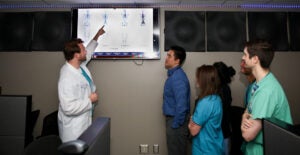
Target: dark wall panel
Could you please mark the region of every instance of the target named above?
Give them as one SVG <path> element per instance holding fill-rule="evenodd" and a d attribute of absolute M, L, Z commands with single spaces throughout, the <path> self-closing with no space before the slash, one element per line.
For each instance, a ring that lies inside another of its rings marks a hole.
<path fill-rule="evenodd" d="M 62 51 L 65 42 L 71 38 L 71 16 L 70 12 L 38 12 L 34 14 L 34 22 L 35 20 L 34 29 L 34 33 L 32 45 L 32 50 L 37 51 Z"/>
<path fill-rule="evenodd" d="M 178 45 L 183 47 L 188 51 L 198 52 L 199 51 L 205 51 L 205 12 L 200 12 L 174 11 L 166 11 L 165 14 L 165 51 L 166 51 L 173 45 Z"/>
<path fill-rule="evenodd" d="M 33 23 L 32 14 L 30 13 L 0 13 L 0 51 L 28 51 L 30 50 L 32 35 L 32 29 Z"/>
<path fill-rule="evenodd" d="M 273 46 L 276 51 L 285 51 L 289 50 L 288 40 L 287 25 L 287 13 L 281 12 L 249 12 L 248 14 L 249 34 L 249 39 L 252 40 L 261 39 L 269 41 Z"/>
<path fill-rule="evenodd" d="M 244 46 L 244 44 L 246 41 L 246 13 L 244 12 L 207 12 L 207 51 L 242 51 Z"/>
<path fill-rule="evenodd" d="M 295 12 L 293 13 L 289 13 L 289 20 L 290 36 L 290 46 L 292 51 L 300 51 L 300 12 Z"/>

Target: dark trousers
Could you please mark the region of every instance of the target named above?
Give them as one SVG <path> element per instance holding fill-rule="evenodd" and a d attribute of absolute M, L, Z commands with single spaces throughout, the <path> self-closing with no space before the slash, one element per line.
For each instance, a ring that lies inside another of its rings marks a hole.
<path fill-rule="evenodd" d="M 167 141 L 168 155 L 187 155 L 188 134 L 188 120 L 186 119 L 185 123 L 181 126 L 178 128 L 174 129 L 171 127 L 173 122 L 173 117 L 167 117 L 166 120 L 166 129 Z"/>

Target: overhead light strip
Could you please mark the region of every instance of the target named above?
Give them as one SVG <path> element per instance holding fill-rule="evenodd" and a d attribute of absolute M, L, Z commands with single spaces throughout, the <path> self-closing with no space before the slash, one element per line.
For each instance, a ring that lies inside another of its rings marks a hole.
<path fill-rule="evenodd" d="M 26 8 L 24 9 L 31 8 L 103 8 L 101 7 L 110 8 L 115 8 L 119 7 L 128 8 L 141 8 L 145 7 L 162 8 L 179 8 L 177 7 L 184 8 L 232 8 L 253 9 L 298 9 L 300 8 L 300 4 L 239 4 L 241 5 L 233 4 L 195 4 L 191 3 L 169 4 L 164 3 L 144 4 L 135 3 L 127 4 L 101 4 L 97 3 L 99 4 L 0 4 L 0 9 L 15 9 Z"/>

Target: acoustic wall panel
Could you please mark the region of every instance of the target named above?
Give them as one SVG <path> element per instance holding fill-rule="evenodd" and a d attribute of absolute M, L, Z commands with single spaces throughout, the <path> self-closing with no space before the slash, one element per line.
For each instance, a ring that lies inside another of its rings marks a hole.
<path fill-rule="evenodd" d="M 275 51 L 287 51 L 289 48 L 288 42 L 287 23 L 287 13 L 281 12 L 249 12 L 248 15 L 249 36 L 250 41 L 251 40 L 257 40 L 257 39 L 261 40 L 266 40 L 270 42 L 273 46 Z"/>
<path fill-rule="evenodd" d="M 244 43 L 246 42 L 246 13 L 244 12 L 207 12 L 207 51 L 242 51 L 244 47 Z"/>
<path fill-rule="evenodd" d="M 30 13 L 0 13 L 0 51 L 28 51 L 30 50 L 32 35 L 33 21 L 32 14 Z"/>
<path fill-rule="evenodd" d="M 205 51 L 205 12 L 193 11 L 195 12 L 181 11 L 166 11 L 165 14 L 165 51 L 166 51 L 173 45 L 178 45 L 183 47 L 188 51 L 196 52 L 201 51 Z"/>
<path fill-rule="evenodd" d="M 63 49 L 64 43 L 71 38 L 71 13 L 69 12 L 38 12 L 34 13 L 34 32 L 32 46 L 32 50 L 37 51 L 62 51 Z"/>
<path fill-rule="evenodd" d="M 292 12 L 294 13 L 289 13 L 289 20 L 290 36 L 290 47 L 292 51 L 300 51 L 300 12 Z"/>

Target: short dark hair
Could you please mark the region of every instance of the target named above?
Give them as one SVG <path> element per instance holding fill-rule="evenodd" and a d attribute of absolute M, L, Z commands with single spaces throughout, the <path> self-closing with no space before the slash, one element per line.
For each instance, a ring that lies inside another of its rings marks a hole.
<path fill-rule="evenodd" d="M 259 59 L 261 66 L 261 67 L 266 69 L 270 68 L 270 66 L 274 56 L 274 51 L 272 45 L 266 41 L 262 40 L 257 40 L 255 41 L 251 41 L 246 43 L 247 51 L 249 53 L 249 57 L 252 58 L 253 56 L 257 56 Z"/>
<path fill-rule="evenodd" d="M 184 48 L 179 46 L 171 46 L 169 50 L 170 50 L 174 51 L 174 55 L 175 59 L 179 59 L 180 61 L 179 60 L 179 65 L 181 65 L 185 62 L 186 56 L 186 52 Z"/>
<path fill-rule="evenodd" d="M 75 39 L 71 39 L 71 40 L 66 42 L 64 46 L 64 50 L 63 50 L 65 58 L 67 61 L 72 60 L 74 58 L 74 54 L 76 53 L 80 53 L 80 49 L 79 44 L 84 42 L 81 39 L 77 38 Z"/>

